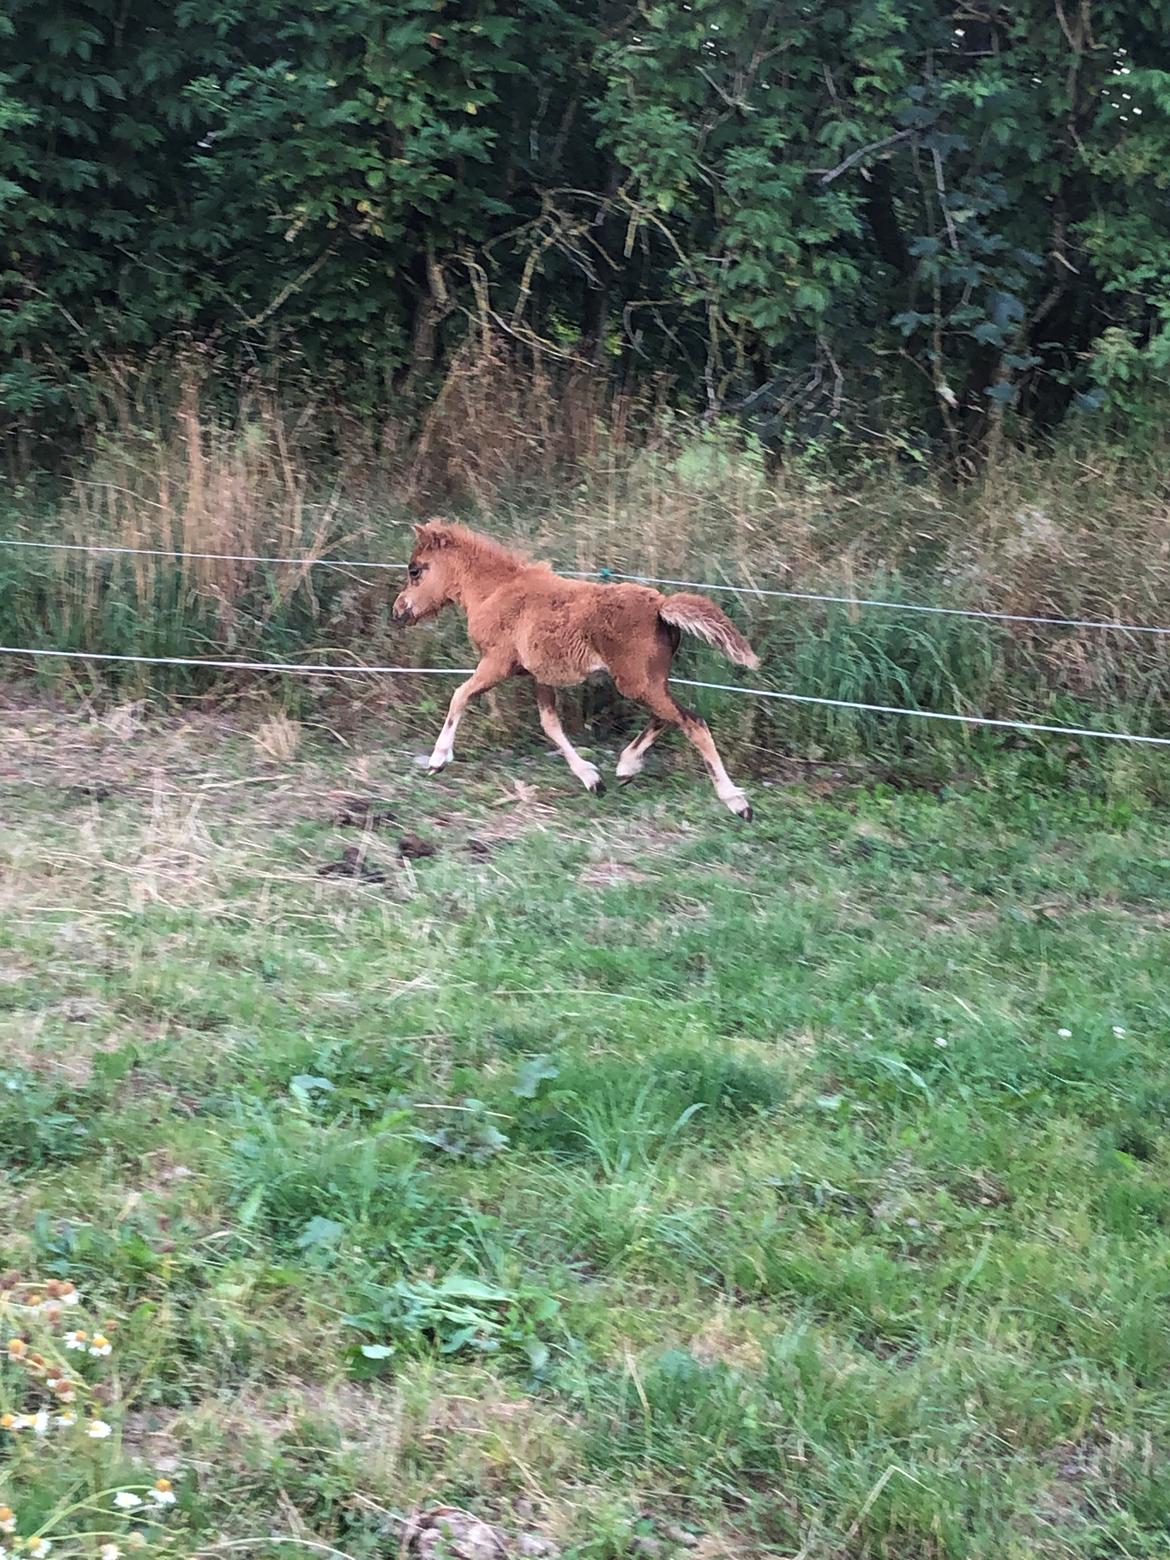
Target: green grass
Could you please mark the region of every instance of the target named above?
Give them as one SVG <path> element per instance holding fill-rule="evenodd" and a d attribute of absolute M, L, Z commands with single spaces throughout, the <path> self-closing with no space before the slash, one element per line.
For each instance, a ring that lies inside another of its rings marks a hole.
<path fill-rule="evenodd" d="M 1170 1178 L 1165 1135 L 1170 1112 L 1170 817 L 1133 801 L 1029 790 L 1023 762 L 944 792 L 750 783 L 758 824 L 738 829 L 670 746 L 637 788 L 589 799 L 548 755 L 470 757 L 437 782 L 418 777 L 401 746 L 369 729 L 277 764 L 226 722 L 110 723 L 33 710 L 6 714 L 0 746 L 0 1267 L 73 1282 L 118 1328 L 108 1403 L 110 1468 L 175 1458 L 180 1551 L 240 1540 L 289 1554 L 273 1533 L 370 1558 L 395 1550 L 401 1516 L 428 1501 L 448 1502 L 587 1558 L 628 1554 L 639 1538 L 700 1537 L 700 1554 L 917 1557 L 1164 1556 L 1170 1544 Z M 363 841 L 383 884 L 317 875 L 362 835 L 332 822 L 339 791 L 380 797 L 439 853 L 402 866 L 391 829 Z M 0 1466 L 0 1501 L 41 1513 L 69 1482 L 49 1447 Z"/>

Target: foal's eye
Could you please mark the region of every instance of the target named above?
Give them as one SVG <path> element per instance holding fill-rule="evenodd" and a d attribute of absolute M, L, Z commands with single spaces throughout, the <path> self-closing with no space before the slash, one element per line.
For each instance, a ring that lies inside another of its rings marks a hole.
<path fill-rule="evenodd" d="M 411 564 L 408 569 L 408 578 L 412 583 L 416 583 L 422 578 L 422 569 L 419 565 Z"/>

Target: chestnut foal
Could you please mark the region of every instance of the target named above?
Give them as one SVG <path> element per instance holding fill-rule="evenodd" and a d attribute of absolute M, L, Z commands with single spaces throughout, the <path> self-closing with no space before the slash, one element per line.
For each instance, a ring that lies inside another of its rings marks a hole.
<path fill-rule="evenodd" d="M 677 726 L 700 753 L 720 800 L 739 818 L 752 818 L 747 796 L 729 778 L 706 723 L 676 703 L 667 683 L 682 631 L 706 640 L 736 664 L 755 669 L 760 663 L 751 646 L 719 608 L 701 595 L 682 593 L 667 596 L 639 584 L 599 584 L 567 579 L 460 525 L 434 519 L 415 527 L 416 541 L 408 567 L 408 583 L 392 606 L 395 623 L 414 624 L 435 615 L 447 604 L 457 604 L 466 614 L 469 634 L 481 657 L 474 674 L 456 690 L 431 757 L 418 760 L 435 773 L 451 761 L 456 730 L 469 700 L 513 676 L 527 673 L 535 679 L 538 710 L 544 732 L 588 791 L 602 793 L 600 771 L 577 753 L 564 731 L 556 711 L 554 688 L 579 684 L 593 671 L 607 670 L 620 692 L 650 710 L 650 723 L 621 753 L 615 773 L 627 782 L 643 768 L 645 753 L 666 726 Z"/>

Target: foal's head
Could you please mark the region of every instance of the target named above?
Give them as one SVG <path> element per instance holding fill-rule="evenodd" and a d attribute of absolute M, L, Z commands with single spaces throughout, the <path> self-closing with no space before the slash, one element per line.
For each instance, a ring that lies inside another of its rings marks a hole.
<path fill-rule="evenodd" d="M 393 603 L 392 616 L 395 623 L 414 624 L 435 615 L 445 606 L 457 599 L 458 581 L 461 573 L 457 553 L 460 530 L 441 520 L 435 519 L 415 527 L 415 543 L 408 566 L 408 582 Z"/>

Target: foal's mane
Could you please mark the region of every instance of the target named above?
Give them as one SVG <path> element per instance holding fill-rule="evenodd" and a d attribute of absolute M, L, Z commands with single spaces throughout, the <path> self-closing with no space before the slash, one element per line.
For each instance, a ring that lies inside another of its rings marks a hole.
<path fill-rule="evenodd" d="M 495 567 L 530 568 L 536 566 L 530 558 L 520 551 L 510 548 L 488 536 L 456 522 L 433 518 L 417 529 L 418 551 L 428 551 L 449 548 L 456 551 L 469 565 L 489 569 Z"/>

